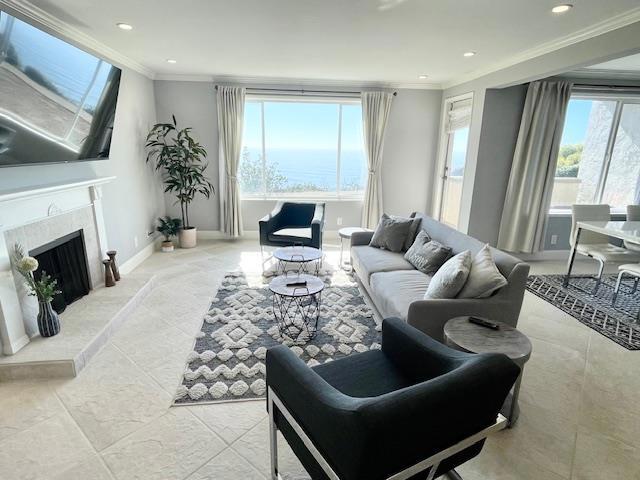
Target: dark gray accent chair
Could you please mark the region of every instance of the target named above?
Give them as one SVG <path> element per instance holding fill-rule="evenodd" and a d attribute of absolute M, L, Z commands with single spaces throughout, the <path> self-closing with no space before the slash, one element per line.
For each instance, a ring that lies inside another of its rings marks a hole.
<path fill-rule="evenodd" d="M 499 412 L 521 369 L 503 354 L 474 354 L 459 352 L 437 342 L 400 319 L 386 319 L 383 323 L 381 349 L 355 354 L 310 368 L 286 346 L 277 346 L 266 351 L 266 370 L 270 424 L 272 477 L 277 478 L 277 448 L 273 443 L 279 429 L 312 479 L 369 480 L 420 478 L 435 478 L 446 473 L 452 478 L 461 478 L 453 469 L 479 454 L 488 435 L 505 427 L 506 422 Z"/>
<path fill-rule="evenodd" d="M 260 244 L 261 248 L 265 246 L 282 247 L 298 245 L 308 246 L 321 249 L 325 215 L 325 203 L 303 203 L 278 201 L 272 212 L 261 219 L 259 223 Z"/>
<path fill-rule="evenodd" d="M 451 299 L 423 299 L 432 277 L 417 270 L 404 258 L 404 252 L 396 253 L 369 246 L 373 232 L 355 232 L 351 239 L 351 260 L 353 269 L 359 281 L 372 301 L 381 318 L 398 317 L 437 340 L 444 343 L 443 332 L 444 326 L 449 319 L 461 316 L 480 316 L 503 322 L 513 327 L 517 326 L 529 271 L 529 265 L 516 257 L 495 248 L 490 249 L 497 267 L 509 283 L 488 298 L 472 299 L 455 298 Z M 434 240 L 451 248 L 454 255 L 469 249 L 474 257 L 485 243 L 452 228 L 424 214 L 414 212 L 411 216 L 421 219 L 420 227 Z"/>

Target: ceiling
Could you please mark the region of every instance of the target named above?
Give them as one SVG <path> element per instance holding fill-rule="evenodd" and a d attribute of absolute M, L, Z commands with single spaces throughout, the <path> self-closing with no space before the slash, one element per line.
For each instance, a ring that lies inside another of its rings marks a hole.
<path fill-rule="evenodd" d="M 587 69 L 598 70 L 605 70 L 617 72 L 635 72 L 640 74 L 640 54 L 636 54 L 604 62 L 586 67 Z"/>
<path fill-rule="evenodd" d="M 573 0 L 574 8 L 561 15 L 551 13 L 551 8 L 563 0 L 182 0 L 32 0 L 32 4 L 76 30 L 145 67 L 157 76 L 194 75 L 356 82 L 378 82 L 387 84 L 437 87 L 515 63 L 529 52 L 545 52 L 561 46 L 614 17 L 623 22 L 630 11 L 638 18 L 638 0 Z M 130 32 L 116 28 L 116 22 L 127 22 L 135 27 Z M 471 50 L 478 53 L 466 59 L 462 53 Z M 422 74 L 429 75 L 425 81 L 417 78 Z M 178 63 L 168 64 L 166 59 L 175 59 Z"/>

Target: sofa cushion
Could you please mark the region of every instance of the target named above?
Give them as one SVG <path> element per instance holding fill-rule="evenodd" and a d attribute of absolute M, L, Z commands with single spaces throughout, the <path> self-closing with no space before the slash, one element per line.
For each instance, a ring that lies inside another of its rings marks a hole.
<path fill-rule="evenodd" d="M 415 301 L 422 300 L 428 287 L 430 281 L 430 277 L 419 271 L 413 269 L 411 270 L 382 272 L 374 273 L 370 279 L 370 287 L 373 294 L 373 299 L 375 304 L 383 318 L 394 317 L 398 317 L 406 320 L 410 304 Z"/>
<path fill-rule="evenodd" d="M 367 246 L 355 246 L 351 248 L 351 255 L 353 267 L 360 276 L 362 280 L 369 281 L 370 276 L 374 273 L 398 270 L 412 270 L 415 268 L 407 261 L 406 261 L 401 253 L 396 253 L 366 245 Z"/>
<path fill-rule="evenodd" d="M 432 278 L 424 297 L 426 299 L 450 299 L 455 297 L 460 292 L 468 278 L 472 260 L 470 251 L 466 250 L 449 259 L 435 274 Z"/>
<path fill-rule="evenodd" d="M 417 269 L 428 275 L 433 275 L 444 263 L 451 256 L 451 249 L 431 239 L 425 231 L 420 231 L 417 236 L 413 244 L 405 254 L 405 259 L 408 261 Z"/>
<path fill-rule="evenodd" d="M 414 219 L 401 217 L 392 217 L 386 214 L 383 214 L 375 230 L 369 246 L 390 250 L 393 252 L 399 252 L 403 250 L 413 224 Z"/>

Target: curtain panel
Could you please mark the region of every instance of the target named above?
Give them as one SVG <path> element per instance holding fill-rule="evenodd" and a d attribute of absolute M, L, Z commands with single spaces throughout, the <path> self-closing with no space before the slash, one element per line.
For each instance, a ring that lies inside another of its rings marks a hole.
<path fill-rule="evenodd" d="M 363 130 L 368 169 L 368 173 L 363 205 L 362 226 L 366 228 L 375 228 L 383 212 L 381 173 L 385 132 L 393 97 L 393 93 L 381 92 L 362 92 L 362 104 Z"/>
<path fill-rule="evenodd" d="M 531 83 L 528 88 L 511 170 L 501 221 L 498 242 L 498 248 L 513 252 L 532 253 L 539 251 L 543 247 L 544 234 L 553 186 L 558 155 L 567 106 L 570 99 L 572 83 L 564 81 L 555 82 L 542 81 Z"/>
<path fill-rule="evenodd" d="M 245 97 L 245 88 L 224 86 L 218 86 L 217 95 L 218 128 L 219 142 L 220 162 L 224 165 L 223 178 L 221 182 L 222 229 L 225 234 L 234 237 L 240 236 L 243 232 L 239 189 L 237 177 L 241 154 Z"/>

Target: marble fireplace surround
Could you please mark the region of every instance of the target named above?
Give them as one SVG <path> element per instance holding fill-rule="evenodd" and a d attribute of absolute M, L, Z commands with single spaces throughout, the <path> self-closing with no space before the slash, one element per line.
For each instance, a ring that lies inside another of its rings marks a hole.
<path fill-rule="evenodd" d="M 84 235 L 91 285 L 96 288 L 101 282 L 101 261 L 108 249 L 102 206 L 102 197 L 101 186 L 115 179 L 115 177 L 102 177 L 92 179 L 45 185 L 8 191 L 0 191 L 0 339 L 2 343 L 2 355 L 13 355 L 30 342 L 30 338 L 37 333 L 34 321 L 37 308 L 33 298 L 26 296 L 20 280 L 12 272 L 10 260 L 13 247 L 17 241 L 28 251 L 75 231 L 82 229 Z"/>

